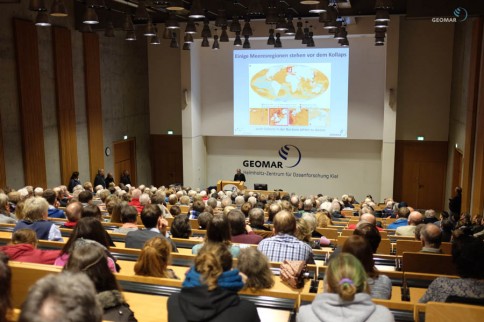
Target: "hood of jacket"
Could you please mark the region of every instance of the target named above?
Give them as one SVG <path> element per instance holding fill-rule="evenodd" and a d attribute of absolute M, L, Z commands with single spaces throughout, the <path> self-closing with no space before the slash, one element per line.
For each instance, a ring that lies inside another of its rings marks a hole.
<path fill-rule="evenodd" d="M 362 322 L 367 320 L 369 316 L 373 314 L 376 309 L 375 305 L 371 300 L 371 295 L 364 293 L 356 293 L 353 301 L 343 301 L 338 294 L 332 293 L 322 293 L 317 295 L 312 303 L 311 308 L 313 312 L 318 318 L 320 321 L 327 322 L 334 321 L 357 322 Z"/>
<path fill-rule="evenodd" d="M 101 292 L 96 295 L 97 298 L 101 304 L 104 310 L 124 304 L 124 299 L 121 293 L 117 290 L 108 290 L 110 291 L 105 291 Z"/>
<path fill-rule="evenodd" d="M 25 254 L 27 252 L 33 252 L 34 248 L 34 246 L 30 244 L 10 244 L 12 245 L 8 245 L 1 247 L 0 246 L 0 251 L 5 253 L 9 258 L 13 260 L 18 257 Z"/>
<path fill-rule="evenodd" d="M 220 288 L 216 288 L 215 290 L 209 291 L 207 286 L 199 286 L 197 287 L 183 288 L 180 293 L 178 299 L 178 304 L 185 317 L 188 321 L 205 321 L 210 320 L 229 307 L 233 306 L 238 304 L 240 300 L 236 292 Z"/>

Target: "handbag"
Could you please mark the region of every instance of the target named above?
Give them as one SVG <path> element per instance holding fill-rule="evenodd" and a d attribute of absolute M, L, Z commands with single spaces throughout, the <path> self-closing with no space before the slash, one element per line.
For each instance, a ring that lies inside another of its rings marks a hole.
<path fill-rule="evenodd" d="M 288 285 L 293 288 L 298 289 L 304 287 L 304 274 L 306 266 L 306 261 L 298 261 L 284 260 L 280 267 L 281 271 L 280 272 L 281 280 Z"/>

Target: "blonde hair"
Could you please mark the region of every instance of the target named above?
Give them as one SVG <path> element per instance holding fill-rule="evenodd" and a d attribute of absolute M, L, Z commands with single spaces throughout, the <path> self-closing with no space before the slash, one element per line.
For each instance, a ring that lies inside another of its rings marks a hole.
<path fill-rule="evenodd" d="M 48 211 L 48 206 L 49 206 L 47 202 L 44 198 L 40 197 L 32 197 L 25 200 L 23 211 L 24 219 L 32 221 L 39 221 L 44 219 L 44 215 L 48 216 L 47 215 Z"/>
<path fill-rule="evenodd" d="M 217 281 L 219 277 L 224 271 L 229 271 L 232 267 L 232 256 L 226 245 L 221 243 L 207 243 L 199 251 L 195 259 L 195 268 L 197 272 L 201 274 L 201 282 L 208 286 L 208 291 L 214 290 L 217 286 Z"/>
<path fill-rule="evenodd" d="M 304 242 L 310 242 L 311 240 L 312 233 L 311 228 L 308 222 L 301 218 L 298 218 L 296 222 L 296 228 L 295 237 Z"/>
<path fill-rule="evenodd" d="M 237 268 L 248 277 L 247 281 L 245 286 L 255 292 L 261 289 L 268 288 L 272 288 L 275 284 L 272 271 L 270 269 L 269 261 L 265 255 L 256 248 L 252 247 L 241 249 L 238 259 Z"/>
<path fill-rule="evenodd" d="M 170 259 L 171 245 L 169 241 L 164 238 L 156 237 L 147 240 L 134 267 L 135 275 L 149 276 L 165 278 L 169 278 L 170 276 L 167 271 L 167 266 Z"/>
<path fill-rule="evenodd" d="M 12 233 L 12 244 L 31 244 L 35 246 L 37 245 L 38 241 L 37 236 L 35 231 L 31 229 L 20 229 Z"/>
<path fill-rule="evenodd" d="M 354 256 L 348 253 L 342 253 L 330 261 L 326 273 L 324 281 L 327 292 L 338 294 L 343 301 L 353 301 L 355 294 L 363 292 L 369 293 L 369 289 L 366 282 L 367 276 L 363 267 L 359 260 Z"/>
<path fill-rule="evenodd" d="M 320 211 L 315 214 L 317 225 L 318 228 L 326 228 L 330 225 L 332 225 L 332 223 L 331 219 L 329 215 L 330 214 L 325 211 Z"/>

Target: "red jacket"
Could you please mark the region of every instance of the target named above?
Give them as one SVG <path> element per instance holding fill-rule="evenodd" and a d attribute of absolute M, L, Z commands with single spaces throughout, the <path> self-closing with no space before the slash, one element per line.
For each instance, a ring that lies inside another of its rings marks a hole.
<path fill-rule="evenodd" d="M 10 260 L 24 262 L 44 264 L 54 264 L 55 259 L 60 255 L 60 250 L 42 250 L 34 248 L 34 246 L 30 244 L 13 244 L 0 247 L 0 252 L 4 252 L 8 256 Z"/>
<path fill-rule="evenodd" d="M 140 204 L 139 199 L 133 198 L 128 204 L 128 205 L 133 206 L 137 209 L 138 214 L 140 214 L 144 207 Z"/>

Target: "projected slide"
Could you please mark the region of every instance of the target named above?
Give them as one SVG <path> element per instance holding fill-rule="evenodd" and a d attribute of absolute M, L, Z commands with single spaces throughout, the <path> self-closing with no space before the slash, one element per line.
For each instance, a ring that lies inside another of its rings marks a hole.
<path fill-rule="evenodd" d="M 347 48 L 321 48 L 319 49 L 306 49 L 234 51 L 234 135 L 257 136 L 320 137 L 347 137 L 348 81 L 348 70 L 349 52 Z"/>

